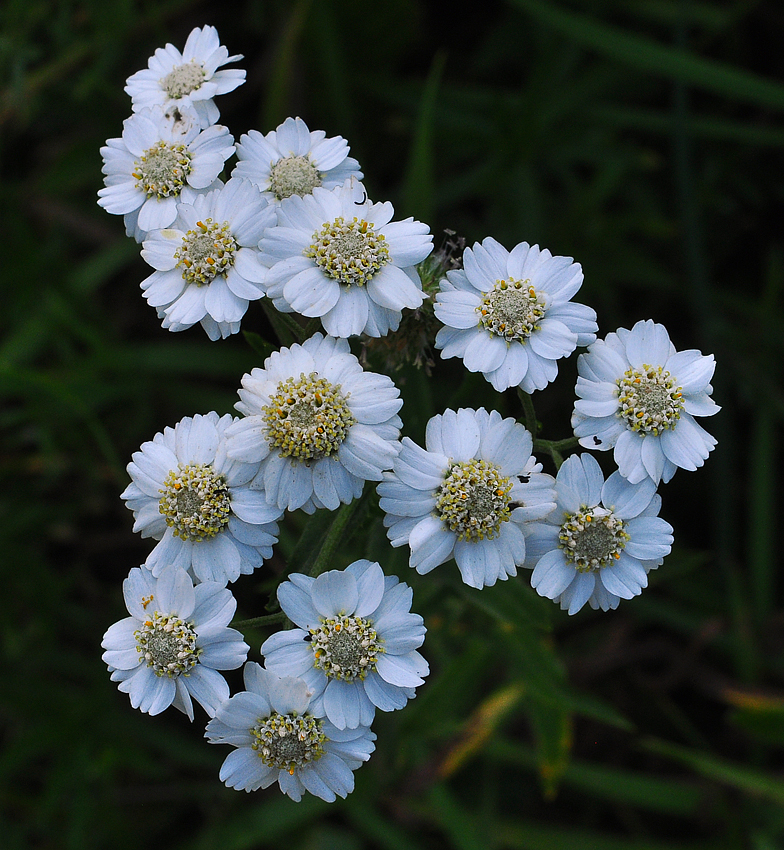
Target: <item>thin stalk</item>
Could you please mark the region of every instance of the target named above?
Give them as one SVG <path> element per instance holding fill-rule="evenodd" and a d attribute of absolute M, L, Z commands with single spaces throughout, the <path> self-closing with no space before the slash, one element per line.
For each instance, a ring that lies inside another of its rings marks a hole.
<path fill-rule="evenodd" d="M 564 451 L 578 446 L 580 441 L 575 437 L 554 441 L 540 439 L 534 440 L 534 451 L 539 452 L 547 452 L 552 458 L 557 470 L 560 469 L 564 459 L 562 453 Z"/>
<path fill-rule="evenodd" d="M 360 505 L 364 505 L 369 490 L 359 499 L 354 499 L 351 503 L 341 506 L 336 515 L 332 525 L 327 533 L 323 544 L 309 572 L 310 576 L 315 577 L 329 569 L 332 563 L 335 554 L 339 546 L 345 543 L 348 536 L 346 532 Z"/>
<path fill-rule="evenodd" d="M 530 395 L 520 388 L 518 388 L 518 397 L 523 408 L 526 428 L 535 438 L 538 431 L 538 423 L 532 399 Z"/>
<path fill-rule="evenodd" d="M 233 622 L 230 625 L 234 628 L 241 630 L 247 628 L 251 628 L 264 625 L 269 625 L 286 622 L 287 617 L 282 611 L 275 613 Z"/>

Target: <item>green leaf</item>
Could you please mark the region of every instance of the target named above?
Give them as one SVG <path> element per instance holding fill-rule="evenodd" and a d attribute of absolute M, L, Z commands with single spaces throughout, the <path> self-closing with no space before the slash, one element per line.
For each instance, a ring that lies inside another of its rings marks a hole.
<path fill-rule="evenodd" d="M 561 707 L 541 702 L 533 698 L 526 701 L 526 712 L 533 731 L 537 758 L 538 771 L 545 799 L 552 800 L 556 796 L 560 782 L 568 766 L 573 742 L 573 724 L 571 711 Z"/>
<path fill-rule="evenodd" d="M 765 704 L 757 705 L 749 704 L 740 707 L 730 714 L 730 721 L 753 738 L 764 743 L 780 746 L 784 746 L 784 704 Z"/>
<path fill-rule="evenodd" d="M 434 190 L 433 161 L 433 131 L 435 102 L 446 60 L 445 51 L 438 51 L 432 61 L 430 71 L 423 90 L 404 185 L 404 200 L 406 211 L 425 221 L 432 221 L 434 216 L 433 206 Z"/>
<path fill-rule="evenodd" d="M 670 840 L 662 841 L 617 836 L 586 829 L 544 825 L 528 821 L 521 823 L 502 822 L 498 827 L 496 847 L 514 850 L 595 850 L 714 850 L 728 845 L 718 845 L 712 842 L 694 842 L 684 843 Z"/>
<path fill-rule="evenodd" d="M 680 762 L 702 776 L 750 795 L 768 799 L 780 805 L 784 805 L 784 781 L 758 770 L 738 765 L 716 758 L 709 754 L 692 750 L 657 739 L 649 738 L 642 741 L 642 746 L 647 750 Z"/>
<path fill-rule="evenodd" d="M 629 33 L 618 27 L 600 22 L 588 16 L 570 11 L 540 0 L 511 0 L 514 4 L 544 24 L 551 27 L 577 43 L 582 44 L 611 59 L 619 61 L 640 71 L 678 80 L 732 99 L 784 111 L 784 86 L 747 71 L 710 59 L 700 57 L 690 52 L 660 44 L 650 39 Z"/>
<path fill-rule="evenodd" d="M 246 341 L 255 352 L 265 359 L 277 349 L 272 344 L 267 341 L 259 334 L 253 331 L 243 330 L 242 332 Z"/>
<path fill-rule="evenodd" d="M 285 346 L 289 346 L 296 342 L 300 342 L 305 339 L 304 329 L 290 314 L 279 312 L 268 298 L 262 298 L 260 303 L 281 344 Z"/>
<path fill-rule="evenodd" d="M 693 784 L 677 779 L 652 776 L 642 772 L 596 764 L 584 761 L 572 761 L 562 774 L 562 785 L 578 789 L 582 793 L 612 802 L 650 811 L 687 816 L 698 810 L 705 800 L 705 793 Z M 486 754 L 500 762 L 514 764 L 533 771 L 537 768 L 537 757 L 531 748 L 500 736 L 489 743 Z"/>
<path fill-rule="evenodd" d="M 518 578 L 513 578 L 505 582 L 497 582 L 494 586 L 483 588 L 480 592 L 462 585 L 459 591 L 461 596 L 473 606 L 486 612 L 503 625 L 514 628 L 533 628 L 545 630 L 551 630 L 551 612 L 552 604 L 538 596 L 528 585 Z"/>
<path fill-rule="evenodd" d="M 346 816 L 353 825 L 357 832 L 369 839 L 371 846 L 380 850 L 419 850 L 425 846 L 415 840 L 411 833 L 387 819 L 382 817 L 379 807 L 370 808 L 352 798 L 351 805 L 346 808 Z"/>
<path fill-rule="evenodd" d="M 456 799 L 444 785 L 435 785 L 428 796 L 429 812 L 450 840 L 450 846 L 458 850 L 488 850 L 488 836 L 480 834 L 476 823 L 470 811 Z"/>

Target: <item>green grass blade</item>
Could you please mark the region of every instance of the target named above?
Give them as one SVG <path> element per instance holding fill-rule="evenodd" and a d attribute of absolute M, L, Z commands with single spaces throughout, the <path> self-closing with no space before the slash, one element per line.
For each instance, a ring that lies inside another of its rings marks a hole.
<path fill-rule="evenodd" d="M 642 743 L 645 749 L 682 763 L 698 774 L 721 784 L 729 786 L 752 796 L 765 798 L 784 806 L 784 782 L 756 769 L 730 763 L 705 753 L 698 752 L 657 739 L 649 738 Z"/>
<path fill-rule="evenodd" d="M 704 801 L 705 794 L 693 784 L 680 780 L 648 775 L 642 772 L 596 764 L 585 761 L 573 761 L 566 768 L 562 777 L 562 786 L 578 789 L 581 794 L 586 794 L 615 803 L 656 812 L 685 816 L 693 815 Z M 502 762 L 517 765 L 527 770 L 537 770 L 537 758 L 531 748 L 508 739 L 497 737 L 488 744 L 487 755 Z"/>
<path fill-rule="evenodd" d="M 602 23 L 591 17 L 566 10 L 540 0 L 512 0 L 514 4 L 542 23 L 556 30 L 568 38 L 609 58 L 623 63 L 645 73 L 651 73 L 678 80 L 732 99 L 784 111 L 784 86 L 747 71 L 679 49 L 660 44 L 652 40 L 625 31 L 613 25 Z"/>
<path fill-rule="evenodd" d="M 433 208 L 434 186 L 433 163 L 433 126 L 436 99 L 446 60 L 446 54 L 440 50 L 434 57 L 423 91 L 405 179 L 403 196 L 406 216 L 410 214 L 424 221 L 432 221 L 434 212 Z"/>

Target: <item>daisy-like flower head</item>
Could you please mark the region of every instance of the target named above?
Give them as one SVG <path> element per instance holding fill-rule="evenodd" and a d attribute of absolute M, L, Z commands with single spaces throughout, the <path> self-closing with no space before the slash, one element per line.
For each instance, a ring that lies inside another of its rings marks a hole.
<path fill-rule="evenodd" d="M 616 471 L 605 481 L 598 463 L 592 455 L 571 456 L 562 465 L 556 477 L 557 508 L 542 523 L 534 524 L 527 541 L 528 551 L 525 566 L 533 568 L 532 585 L 540 595 L 559 602 L 562 609 L 573 615 L 588 602 L 593 609 L 614 610 L 622 599 L 629 599 L 639 594 L 647 584 L 647 573 L 660 565 L 670 551 L 673 540 L 672 527 L 658 515 L 662 499 L 655 493 L 656 485 L 648 478 L 632 485 Z"/>
<path fill-rule="evenodd" d="M 417 650 L 422 645 L 426 630 L 421 616 L 411 613 L 412 590 L 393 576 L 385 577 L 379 564 L 360 559 L 342 571 L 333 570 L 314 578 L 294 573 L 277 590 L 282 610 L 297 627 L 274 634 L 261 647 L 268 671 L 301 677 L 312 691 L 314 711 L 323 713 L 339 729 L 371 725 L 376 710 L 389 711 L 403 708 L 429 671 L 428 664 Z"/>
<path fill-rule="evenodd" d="M 205 736 L 210 743 L 226 743 L 237 748 L 224 760 L 219 777 L 228 787 L 249 792 L 278 783 L 282 792 L 298 802 L 306 791 L 331 803 L 339 796 L 345 798 L 354 788 L 353 772 L 368 760 L 375 747 L 375 734 L 366 726 L 340 730 L 314 710 L 312 697 L 305 682 L 294 677 L 279 677 L 250 661 L 244 668 L 245 690 L 223 703 L 207 726 Z"/>
<path fill-rule="evenodd" d="M 229 687 L 218 670 L 238 669 L 245 662 L 249 648 L 238 631 L 227 627 L 236 609 L 236 600 L 221 583 L 204 582 L 194 586 L 191 577 L 181 568 L 170 565 L 157 578 L 145 567 L 132 569 L 123 585 L 125 602 L 131 616 L 117 622 L 107 630 L 102 641 L 103 659 L 121 691 L 129 694 L 132 706 L 154 716 L 173 705 L 193 720 L 192 698 L 197 700 L 212 718 L 220 704 L 229 697 Z"/>
<path fill-rule="evenodd" d="M 425 298 L 416 266 L 432 251 L 432 238 L 427 225 L 409 218 L 403 221 L 392 221 L 394 210 L 390 203 L 372 203 L 357 180 L 349 180 L 342 186 L 331 191 L 319 186 L 303 197 L 293 195 L 279 205 L 277 226 L 267 230 L 260 244 L 265 263 L 271 266 L 267 280 L 267 294 L 280 312 L 296 312 L 308 317 L 319 317 L 326 332 L 332 336 L 344 338 L 362 333 L 376 338 L 398 329 L 404 308 L 418 308 Z"/>
<path fill-rule="evenodd" d="M 189 35 L 182 53 L 170 43 L 164 48 L 158 48 L 148 62 L 148 68 L 134 73 L 126 82 L 125 91 L 132 99 L 133 112 L 158 104 L 169 107 L 174 104 L 194 107 L 199 116 L 202 127 L 208 127 L 219 119 L 219 111 L 212 100 L 215 96 L 231 92 L 245 81 L 245 70 L 237 69 L 217 70 L 223 66 L 241 59 L 242 55 L 229 56 L 227 48 L 221 45 L 216 27 L 207 26 L 195 29 Z"/>
<path fill-rule="evenodd" d="M 704 356 L 697 350 L 676 351 L 664 326 L 649 320 L 638 322 L 631 330 L 621 329 L 594 343 L 578 360 L 577 400 L 572 418 L 574 433 L 585 448 L 605 450 L 614 449 L 614 458 L 622 476 L 634 484 L 648 477 L 656 484 L 669 481 L 678 467 L 691 470 L 701 467 L 717 441 L 695 421 L 694 416 L 710 416 L 721 410 L 710 397 L 712 390 L 710 383 L 715 367 L 713 355 Z"/>
<path fill-rule="evenodd" d="M 233 176 L 247 178 L 266 194 L 271 202 L 278 202 L 293 195 L 303 196 L 310 194 L 318 186 L 329 190 L 343 185 L 351 176 L 361 180 L 363 175 L 356 160 L 348 156 L 350 146 L 342 137 L 327 138 L 324 131 L 310 131 L 303 119 L 288 118 L 276 129 L 264 135 L 254 129 L 242 136 L 237 148 L 238 163 L 233 172 Z"/>
<path fill-rule="evenodd" d="M 316 334 L 308 340 L 269 355 L 263 367 L 244 375 L 237 408 L 246 416 L 227 430 L 227 454 L 235 460 L 262 465 L 256 480 L 271 504 L 291 510 L 301 508 L 308 513 L 323 507 L 333 510 L 361 495 L 365 480 L 380 481 L 384 470 L 390 469 L 399 449 L 398 439 L 401 420 L 396 414 L 402 405 L 399 392 L 389 377 L 364 371 L 346 341 Z"/>
<path fill-rule="evenodd" d="M 121 495 L 134 514 L 134 530 L 160 541 L 148 557 L 146 565 L 156 577 L 171 563 L 187 569 L 201 581 L 215 581 L 223 585 L 251 572 L 270 556 L 278 533 L 277 520 L 283 512 L 267 502 L 262 491 L 249 489 L 248 483 L 258 471 L 258 464 L 229 459 L 225 453 L 224 435 L 234 419 L 230 414 L 220 417 L 212 413 L 183 418 L 174 428 L 168 427 L 143 444 L 127 468 L 133 481 Z"/>
<path fill-rule="evenodd" d="M 454 556 L 464 582 L 475 588 L 493 585 L 499 579 L 506 580 L 525 559 L 527 524 L 543 518 L 555 507 L 552 476 L 544 474 L 532 454 L 532 435 L 513 419 L 483 410 L 461 409 L 434 416 L 426 426 L 426 450 L 405 437 L 391 473 L 386 473 L 378 489 L 388 535 L 393 546 L 410 545 L 410 565 L 423 575 Z"/>
<path fill-rule="evenodd" d="M 137 112 L 126 120 L 121 138 L 109 139 L 101 151 L 104 161 L 105 187 L 99 191 L 99 204 L 110 213 L 124 215 L 128 234 L 143 238 L 149 231 L 169 227 L 177 217 L 177 201 L 191 203 L 199 193 L 213 186 L 226 160 L 234 151 L 233 138 L 226 127 L 214 125 L 201 132 L 198 124 L 190 123 L 183 133 L 183 125 L 165 114 L 160 105 Z"/>
<path fill-rule="evenodd" d="M 163 327 L 174 332 L 184 330 L 199 322 L 212 341 L 239 332 L 241 319 L 250 301 L 260 299 L 264 293 L 263 283 L 267 271 L 259 262 L 258 241 L 265 227 L 274 222 L 275 214 L 251 182 L 232 178 L 225 186 L 177 205 L 177 217 L 171 227 L 150 233 L 143 243 L 142 256 L 156 271 L 142 282 L 141 287 L 148 303 L 157 309 Z"/>
<path fill-rule="evenodd" d="M 435 343 L 443 358 L 460 357 L 469 371 L 482 373 L 498 392 L 517 385 L 528 393 L 545 388 L 557 375 L 557 360 L 594 341 L 597 327 L 595 310 L 570 300 L 584 282 L 581 266 L 568 257 L 554 256 L 547 250 L 522 242 L 510 252 L 491 237 L 463 252 L 464 268 L 447 272 L 434 306 L 435 315 L 445 326 L 438 332 Z"/>

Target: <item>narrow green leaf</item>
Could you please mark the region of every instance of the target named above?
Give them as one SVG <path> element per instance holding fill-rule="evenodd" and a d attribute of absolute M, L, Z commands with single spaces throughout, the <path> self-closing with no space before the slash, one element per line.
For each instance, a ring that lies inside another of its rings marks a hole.
<path fill-rule="evenodd" d="M 276 846 L 269 842 L 281 842 L 281 847 L 292 834 L 300 834 L 310 822 L 327 813 L 329 804 L 309 794 L 296 804 L 287 798 L 277 794 L 258 801 L 256 805 L 235 811 L 231 816 L 200 830 L 198 840 L 189 844 L 190 850 L 256 850 L 254 848 Z M 217 793 L 237 793 L 219 788 Z"/>
<path fill-rule="evenodd" d="M 434 178 L 433 173 L 433 130 L 435 102 L 447 55 L 441 50 L 435 54 L 423 91 L 404 184 L 404 200 L 406 211 L 425 221 L 433 221 Z"/>
<path fill-rule="evenodd" d="M 289 114 L 290 92 L 292 81 L 296 73 L 295 68 L 298 44 L 311 4 L 311 0 L 298 0 L 290 6 L 290 14 L 278 42 L 275 60 L 268 78 L 269 82 L 267 89 L 263 123 L 266 129 L 273 128 Z"/>
<path fill-rule="evenodd" d="M 514 850 L 592 850 L 718 850 L 719 845 L 713 842 L 693 842 L 685 843 L 670 840 L 660 841 L 611 835 L 592 830 L 544 825 L 531 822 L 502 822 L 496 834 L 496 847 Z"/>
<path fill-rule="evenodd" d="M 756 407 L 751 439 L 749 443 L 751 482 L 749 490 L 750 495 L 748 509 L 749 535 L 749 564 L 751 571 L 752 593 L 756 619 L 761 624 L 765 623 L 776 605 L 775 590 L 775 578 L 779 568 L 779 560 L 776 556 L 776 545 L 779 533 L 777 518 L 779 508 L 775 495 L 775 487 L 778 477 L 777 468 L 776 422 L 772 409 L 764 403 Z"/>
<path fill-rule="evenodd" d="M 784 147 L 784 129 L 768 128 L 715 118 L 692 117 L 689 124 L 690 131 L 694 137 L 720 141 L 729 141 L 761 147 Z M 600 121 L 609 123 L 615 126 L 640 130 L 671 136 L 673 128 L 671 115 L 667 113 L 632 108 L 628 106 L 619 107 L 611 106 L 597 107 L 592 116 Z"/>
<path fill-rule="evenodd" d="M 487 835 L 480 835 L 474 818 L 469 810 L 451 794 L 445 785 L 435 785 L 428 796 L 429 806 L 429 812 L 436 820 L 438 824 L 451 841 L 451 846 L 457 850 L 486 850 L 495 845 Z"/>
<path fill-rule="evenodd" d="M 277 349 L 259 334 L 253 331 L 243 330 L 242 332 L 246 341 L 255 352 L 265 359 Z"/>
<path fill-rule="evenodd" d="M 750 795 L 768 799 L 784 806 L 784 781 L 758 770 L 726 762 L 706 753 L 699 752 L 653 738 L 649 738 L 642 741 L 642 746 L 647 750 L 672 759 L 684 764 L 702 776 L 733 788 Z"/>
<path fill-rule="evenodd" d="M 609 801 L 650 811 L 687 816 L 694 813 L 704 801 L 705 794 L 694 785 L 681 780 L 648 775 L 642 772 L 596 764 L 584 761 L 572 761 L 566 768 L 562 777 L 562 785 L 578 789 L 582 793 Z M 497 737 L 488 744 L 487 754 L 497 760 L 531 770 L 537 769 L 537 757 L 531 748 L 509 739 Z"/>
<path fill-rule="evenodd" d="M 778 746 L 784 746 L 784 705 L 768 706 L 762 706 L 758 707 L 744 706 L 732 712 L 730 716 L 730 721 L 757 741 Z"/>
<path fill-rule="evenodd" d="M 295 342 L 300 342 L 305 339 L 304 328 L 296 322 L 290 314 L 282 313 L 275 308 L 270 300 L 266 298 L 262 298 L 260 302 L 263 309 L 282 345 L 289 346 Z"/>
<path fill-rule="evenodd" d="M 589 16 L 569 11 L 541 0 L 512 0 L 513 3 L 544 24 L 551 27 L 576 42 L 584 45 L 607 57 L 628 65 L 640 71 L 678 80 L 732 99 L 784 111 L 784 86 L 747 71 L 710 59 L 700 57 L 690 52 L 660 44 L 650 39 L 630 33 L 618 27 L 600 22 Z"/>
<path fill-rule="evenodd" d="M 460 595 L 473 606 L 486 612 L 500 623 L 513 628 L 533 628 L 551 630 L 551 603 L 541 598 L 526 584 L 518 578 L 513 578 L 506 582 L 499 582 L 493 586 L 478 591 L 463 586 L 459 588 Z"/>
<path fill-rule="evenodd" d="M 533 698 L 526 701 L 526 712 L 534 735 L 538 772 L 545 799 L 552 800 L 556 796 L 562 777 L 568 766 L 573 742 L 573 724 L 571 712 L 561 707 L 541 702 Z"/>
<path fill-rule="evenodd" d="M 371 846 L 380 850 L 419 850 L 425 846 L 415 840 L 410 830 L 405 830 L 390 821 L 382 817 L 378 807 L 371 809 L 353 799 L 351 805 L 346 807 L 345 812 L 347 818 L 353 825 L 357 832 L 369 839 Z"/>

